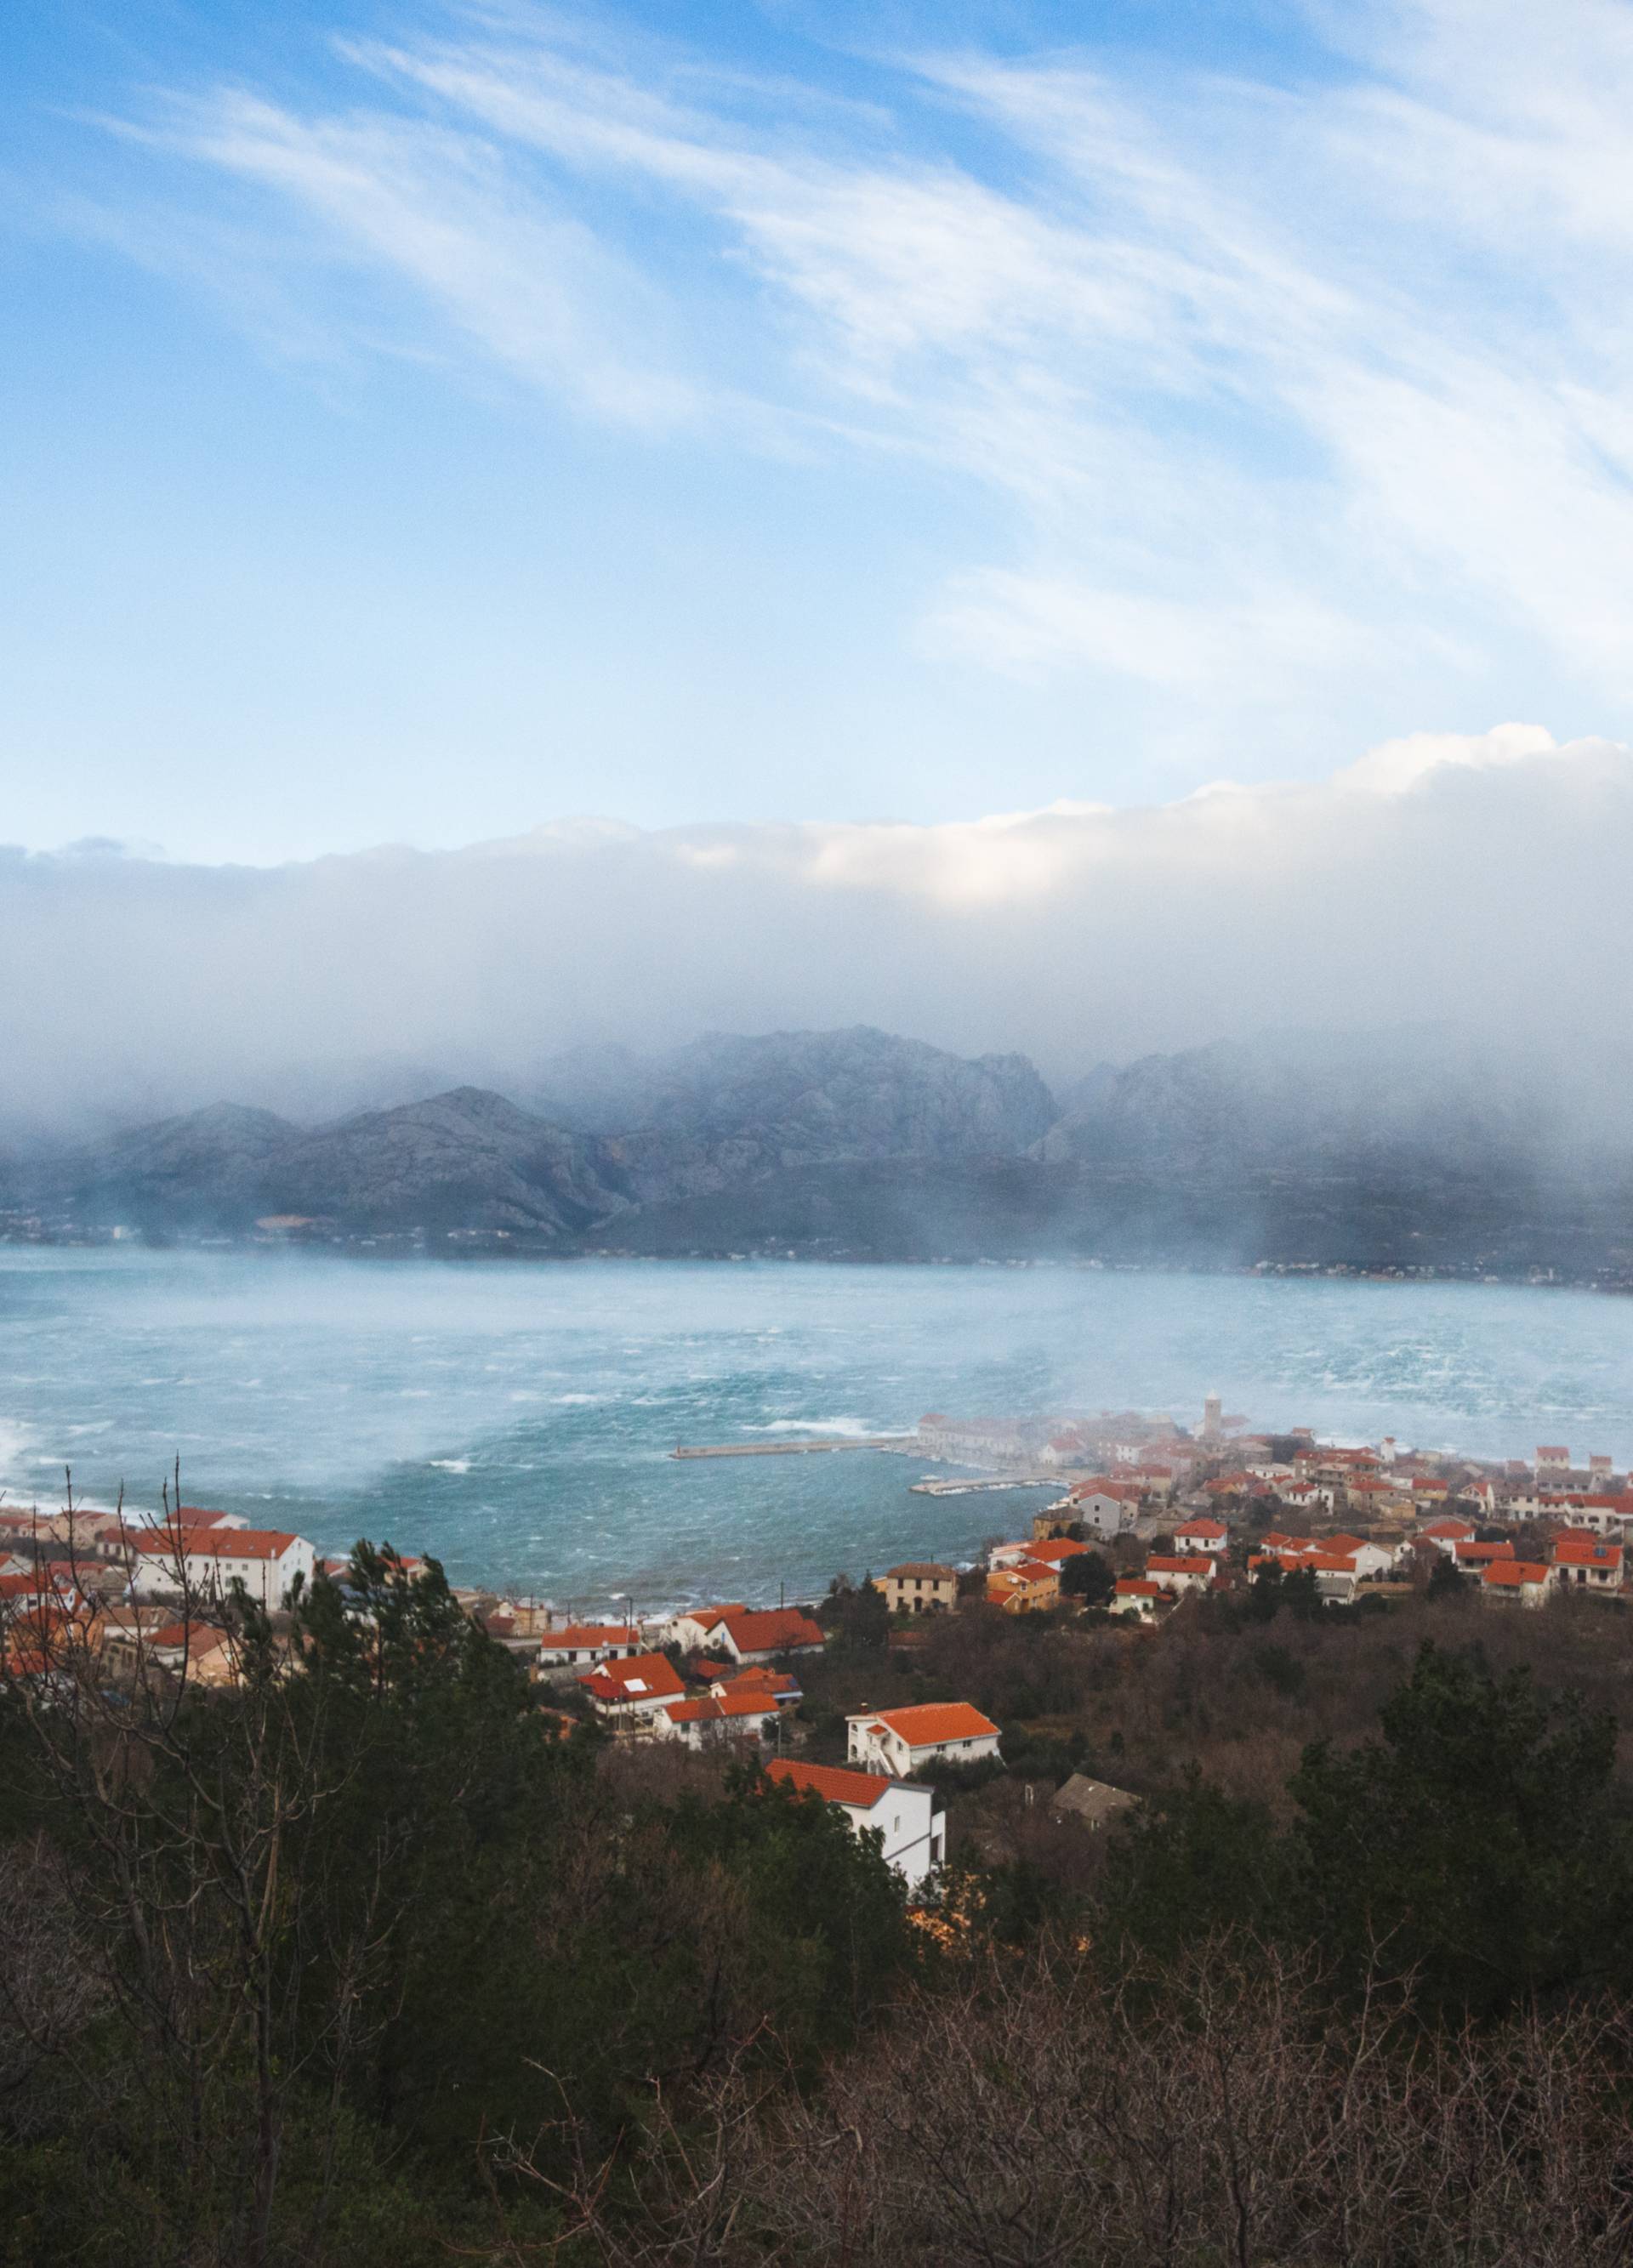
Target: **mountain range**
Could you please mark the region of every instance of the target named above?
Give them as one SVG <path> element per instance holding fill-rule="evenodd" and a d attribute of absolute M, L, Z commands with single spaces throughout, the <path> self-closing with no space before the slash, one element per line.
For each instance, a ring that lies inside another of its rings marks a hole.
<path fill-rule="evenodd" d="M 225 1103 L 0 1167 L 0 1204 L 60 1226 L 238 1236 L 270 1219 L 345 1240 L 409 1235 L 508 1241 L 519 1249 L 676 1254 L 774 1249 L 871 1258 L 1096 1257 L 1110 1263 L 1427 1267 L 1633 1279 L 1633 1150 L 1615 1112 L 1581 1082 L 1520 1067 L 1444 1030 L 1353 1035 L 1289 1033 L 1098 1068 L 1057 1098 L 1023 1056 L 965 1057 L 865 1027 L 834 1032 L 708 1037 L 656 1058 L 585 1048 L 540 1064 L 508 1096 L 472 1085 L 308 1126 L 266 1109 Z"/>

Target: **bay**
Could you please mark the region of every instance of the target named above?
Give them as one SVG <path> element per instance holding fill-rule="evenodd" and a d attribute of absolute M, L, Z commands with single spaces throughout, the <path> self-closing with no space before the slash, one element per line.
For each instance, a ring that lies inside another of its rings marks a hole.
<path fill-rule="evenodd" d="M 453 1581 L 514 1586 L 597 1614 L 626 1592 L 644 1611 L 680 1599 L 809 1597 L 841 1568 L 857 1575 L 907 1557 L 968 1557 L 987 1535 L 1017 1532 L 1040 1498 L 1023 1492 L 935 1499 L 910 1494 L 918 1461 L 879 1453 L 676 1462 L 675 1444 L 777 1438 L 778 1431 L 899 1432 L 931 1409 L 997 1415 L 1131 1406 L 1194 1421 L 1209 1390 L 1258 1424 L 1502 1455 L 1529 1455 L 1539 1440 L 1633 1457 L 1633 1302 L 1573 1292 L 1488 1285 L 1006 1269 L 847 1267 L 766 1263 L 372 1263 L 314 1254 L 0 1248 L 0 1478 L 9 1504 L 57 1504 L 65 1464 L 85 1496 L 151 1510 L 177 1455 L 187 1499 L 299 1531 L 336 1552 L 364 1535 L 441 1557 Z"/>

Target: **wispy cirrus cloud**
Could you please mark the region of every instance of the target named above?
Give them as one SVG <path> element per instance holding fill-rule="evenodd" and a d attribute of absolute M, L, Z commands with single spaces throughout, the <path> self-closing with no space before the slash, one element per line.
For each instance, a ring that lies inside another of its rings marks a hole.
<path fill-rule="evenodd" d="M 1499 653 L 1532 650 L 1539 681 L 1621 705 L 1633 697 L 1623 594 L 1633 579 L 1633 47 L 1628 10 L 1610 0 L 1564 0 L 1545 12 L 1503 0 L 1408 0 L 1334 15 L 1332 68 L 1266 84 L 1142 66 L 1125 50 L 1015 56 L 923 46 L 872 63 L 868 103 L 711 69 L 708 55 L 629 40 L 623 60 L 546 16 L 452 19 L 446 37 L 344 44 L 349 99 L 304 104 L 237 89 L 187 95 L 152 131 L 188 158 L 258 191 L 414 300 L 443 340 L 615 423 L 705 434 L 713 445 L 865 451 L 887 482 L 892 462 L 924 467 L 985 495 L 1001 513 L 994 549 L 926 572 L 921 638 L 1001 669 L 1129 679 L 1250 729 L 1268 708 L 1341 706 L 1345 688 L 1395 671 L 1462 704 Z"/>

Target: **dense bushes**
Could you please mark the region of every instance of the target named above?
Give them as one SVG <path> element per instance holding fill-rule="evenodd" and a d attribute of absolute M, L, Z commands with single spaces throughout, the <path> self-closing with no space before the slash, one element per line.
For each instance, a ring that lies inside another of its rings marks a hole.
<path fill-rule="evenodd" d="M 1627 2256 L 1633 2168 L 1623 2089 L 1633 1992 L 1633 1852 L 1608 1702 L 1626 1683 L 1614 1619 L 1572 1614 L 1474 1617 L 1455 1604 L 1377 1625 L 1186 1611 L 1158 1635 L 1023 1625 L 984 1610 L 928 1621 L 911 1668 L 890 1668 L 863 1608 L 814 1684 L 817 1712 L 837 1724 L 854 1683 L 1025 1705 L 1005 1776 L 947 1791 L 970 1827 L 935 1929 L 914 1926 L 896 1879 L 836 1813 L 744 1771 L 570 1731 L 454 1606 L 437 1570 L 415 1580 L 366 1553 L 367 1620 L 321 1582 L 299 1616 L 292 1670 L 246 1615 L 247 1683 L 231 1693 L 113 1692 L 75 1675 L 0 1695 L 0 2267 L 284 2268 L 557 2258 L 618 2268 L 839 2263 L 1315 2262 L 1604 2263 Z M 1048 1814 L 1048 1785 L 1080 1766 L 1145 1790 L 1133 1819 L 1093 1834 Z M 1579 1670 L 1588 1699 L 1553 1697 L 1514 1660 L 1525 1645 Z"/>
<path fill-rule="evenodd" d="M 247 1617 L 248 1684 L 234 1693 L 109 1692 L 72 1677 L 0 1703 L 0 1771 L 11 1838 L 0 1859 L 0 1907 L 28 1914 L 31 1927 L 0 1934 L 0 2238 L 30 2261 L 396 2264 L 550 2234 L 554 2217 L 539 2193 L 498 2179 L 496 2154 L 518 2140 L 548 2169 L 549 2132 L 570 2102 L 576 2132 L 610 2149 L 659 2089 L 687 2091 L 728 2059 L 805 2075 L 848 2043 L 917 1959 L 897 1879 L 835 1813 L 745 1777 L 729 1781 L 671 1759 L 658 1785 L 537 1709 L 515 1665 L 457 1612 L 437 1571 L 412 1581 L 378 1567 L 372 1627 L 346 1614 L 333 1587 L 321 1582 L 299 1619 L 299 1666 L 287 1675 Z"/>

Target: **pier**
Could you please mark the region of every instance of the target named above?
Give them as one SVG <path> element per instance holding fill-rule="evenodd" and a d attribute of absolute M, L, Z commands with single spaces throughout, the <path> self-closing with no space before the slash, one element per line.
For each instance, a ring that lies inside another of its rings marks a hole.
<path fill-rule="evenodd" d="M 691 1446 L 677 1444 L 669 1455 L 678 1460 L 831 1453 L 872 1449 L 897 1449 L 907 1445 L 913 1436 L 808 1438 L 763 1442 Z"/>
<path fill-rule="evenodd" d="M 1011 1477 L 970 1479 L 948 1479 L 925 1478 L 910 1484 L 910 1491 L 938 1497 L 1037 1488 L 1059 1490 L 1064 1485 L 1059 1475 L 1044 1476 L 1022 1473 Z"/>

